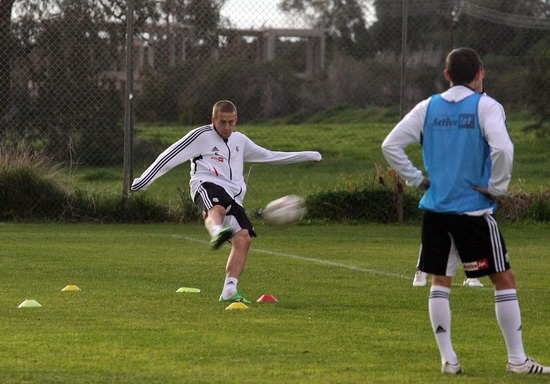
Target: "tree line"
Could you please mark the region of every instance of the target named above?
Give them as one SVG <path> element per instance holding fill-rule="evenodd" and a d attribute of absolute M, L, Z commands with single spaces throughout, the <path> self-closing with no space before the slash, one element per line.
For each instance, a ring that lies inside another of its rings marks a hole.
<path fill-rule="evenodd" d="M 260 40 L 232 34 L 220 41 L 219 29 L 232 29 L 231 21 L 220 17 L 224 0 L 135 0 L 134 32 L 155 54 L 154 66 L 143 64 L 136 94 L 136 117 L 141 120 L 177 121 L 191 125 L 203 121 L 213 100 L 221 96 L 218 84 L 226 84 L 223 95 L 247 107 L 242 112 L 244 119 L 299 115 L 344 102 L 359 107 L 399 105 L 400 89 L 398 78 L 403 32 L 403 2 L 392 0 L 281 0 L 280 9 L 302 22 L 302 28 L 317 28 L 326 30 L 326 70 L 312 78 L 300 76 L 307 48 L 305 39 L 277 40 L 277 60 L 262 63 L 254 53 L 262 49 Z M 123 91 L 111 75 L 123 62 L 126 27 L 126 2 L 121 0 L 0 0 L 0 136 L 5 140 L 24 140 L 44 148 L 56 158 L 66 161 L 75 157 L 96 164 L 118 162 L 122 149 L 105 151 L 105 143 L 122 142 Z M 531 110 L 541 119 L 535 128 L 540 133 L 548 132 L 550 75 L 550 37 L 544 23 L 541 28 L 518 27 L 507 22 L 512 17 L 549 21 L 550 7 L 547 1 L 518 0 L 513 2 L 502 0 L 468 1 L 449 0 L 407 0 L 407 96 L 411 103 L 445 87 L 441 72 L 444 54 L 454 46 L 470 46 L 480 53 L 490 74 L 487 83 L 491 94 L 513 108 Z M 490 20 L 474 15 L 473 5 L 487 7 Z"/>

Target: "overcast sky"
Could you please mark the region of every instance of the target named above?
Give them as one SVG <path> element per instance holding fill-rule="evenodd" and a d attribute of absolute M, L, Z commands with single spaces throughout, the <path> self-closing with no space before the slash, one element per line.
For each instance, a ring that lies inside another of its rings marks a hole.
<path fill-rule="evenodd" d="M 292 18 L 287 14 L 279 10 L 278 6 L 282 0 L 228 0 L 221 10 L 222 17 L 228 18 L 234 27 L 246 29 L 247 28 L 255 29 L 262 28 L 311 28 L 303 18 Z M 363 15 L 368 24 L 375 21 L 374 11 L 372 7 L 372 1 L 359 1 L 358 3 L 363 7 L 364 13 Z"/>
<path fill-rule="evenodd" d="M 302 26 L 293 25 L 294 23 L 285 16 L 285 14 L 278 9 L 279 0 L 228 0 L 221 11 L 222 17 L 227 17 L 235 27 L 242 28 L 265 28 L 269 27 L 280 28 L 290 28 L 294 27 L 299 28 Z"/>

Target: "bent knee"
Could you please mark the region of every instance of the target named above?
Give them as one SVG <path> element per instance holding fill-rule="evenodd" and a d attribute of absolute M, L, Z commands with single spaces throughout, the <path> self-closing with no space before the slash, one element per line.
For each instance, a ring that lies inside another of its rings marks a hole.
<path fill-rule="evenodd" d="M 248 230 L 246 229 L 241 229 L 233 235 L 232 240 L 231 238 L 232 243 L 238 244 L 240 245 L 249 246 L 251 243 L 252 238 L 251 237 Z"/>

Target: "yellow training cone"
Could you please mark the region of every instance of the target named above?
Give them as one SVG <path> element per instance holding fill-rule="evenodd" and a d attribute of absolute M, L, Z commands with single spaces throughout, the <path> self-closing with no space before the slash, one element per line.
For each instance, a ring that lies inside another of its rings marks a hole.
<path fill-rule="evenodd" d="M 40 305 L 36 300 L 25 300 L 17 307 L 20 308 L 28 308 L 37 307 L 41 307 L 41 303 Z"/>
<path fill-rule="evenodd" d="M 79 291 L 81 290 L 78 286 L 74 285 L 68 285 L 61 290 L 62 291 Z"/>
<path fill-rule="evenodd" d="M 181 287 L 175 292 L 180 293 L 200 293 L 200 289 L 196 288 L 188 287 Z"/>
<path fill-rule="evenodd" d="M 224 309 L 228 310 L 243 309 L 250 309 L 244 303 L 240 302 L 233 302 L 233 303 L 229 305 L 229 306 Z"/>

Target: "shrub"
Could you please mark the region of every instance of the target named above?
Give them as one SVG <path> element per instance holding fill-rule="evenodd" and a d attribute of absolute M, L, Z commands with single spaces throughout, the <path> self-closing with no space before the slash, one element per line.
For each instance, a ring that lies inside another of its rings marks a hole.
<path fill-rule="evenodd" d="M 499 206 L 495 215 L 500 221 L 508 221 L 531 220 L 542 222 L 550 222 L 550 190 L 543 191 L 535 193 L 528 193 L 520 190 L 511 192 L 508 196 L 496 199 Z"/>
<path fill-rule="evenodd" d="M 498 205 L 495 216 L 499 221 L 513 221 L 527 216 L 531 203 L 531 198 L 530 194 L 522 191 L 516 191 L 504 197 L 499 197 L 496 201 Z"/>
<path fill-rule="evenodd" d="M 306 201 L 308 209 L 308 217 L 314 219 L 319 219 L 343 222 L 350 222 L 361 221 L 383 223 L 398 222 L 398 211 L 395 201 L 395 193 L 388 189 L 365 189 L 361 191 L 328 191 L 322 192 L 309 196 Z M 417 220 L 421 217 L 421 212 L 417 207 L 418 201 L 415 197 L 405 194 L 403 205 L 405 214 L 404 221 Z"/>
<path fill-rule="evenodd" d="M 418 188 L 405 188 L 403 182 L 395 172 L 391 169 L 384 171 L 377 165 L 374 179 L 379 183 L 366 186 L 365 180 L 369 177 L 361 177 L 359 182 L 355 180 L 348 181 L 339 189 L 332 191 L 325 191 L 311 195 L 306 200 L 308 211 L 307 218 L 342 222 L 363 221 L 368 222 L 387 223 L 403 221 L 408 222 L 415 222 L 420 221 L 423 211 L 419 209 L 418 205 L 423 193 Z M 507 222 L 524 220 L 542 222 L 550 222 L 550 190 L 543 191 L 538 193 L 528 193 L 520 190 L 512 192 L 506 196 L 497 198 L 498 207 L 494 216 L 500 221 Z"/>
<path fill-rule="evenodd" d="M 26 220 L 41 219 L 71 221 L 120 222 L 190 222 L 199 219 L 199 214 L 187 193 L 181 192 L 181 203 L 174 207 L 165 205 L 156 200 L 145 195 L 133 195 L 124 200 L 120 194 L 110 191 L 84 191 L 71 188 L 71 180 L 61 177 L 60 166 L 53 165 L 48 157 L 39 152 L 33 151 L 24 145 L 9 145 L 5 144 L 0 147 L 0 220 Z"/>
<path fill-rule="evenodd" d="M 528 213 L 528 218 L 541 222 L 550 222 L 550 190 L 548 190 L 534 195 L 530 209 Z"/>
<path fill-rule="evenodd" d="M 25 220 L 42 219 L 68 221 L 121 222 L 194 222 L 200 220 L 200 215 L 186 190 L 179 190 L 180 201 L 174 205 L 163 203 L 145 194 L 132 194 L 126 200 L 116 191 L 84 191 L 71 187 L 75 184 L 69 179 L 62 177 L 59 166 L 53 164 L 48 156 L 30 149 L 23 144 L 9 145 L 4 143 L 0 147 L 0 220 Z M 400 221 L 419 222 L 423 212 L 417 206 L 422 193 L 417 188 L 405 188 L 401 179 L 390 169 L 384 171 L 376 166 L 376 174 L 371 178 L 362 176 L 356 180 L 348 180 L 338 189 L 316 193 L 305 198 L 308 209 L 307 218 L 334 222 L 367 222 L 388 223 Z M 545 222 L 550 222 L 550 190 L 531 194 L 521 191 L 516 191 L 505 197 L 498 199 L 499 208 L 496 212 L 497 218 L 502 221 L 527 220 Z"/>
<path fill-rule="evenodd" d="M 49 158 L 40 152 L 36 152 L 26 148 L 24 144 L 11 145 L 3 144 L 0 148 L 0 219 L 18 220 L 34 218 L 48 218 L 61 215 L 64 208 L 64 204 L 68 191 L 61 183 L 61 174 L 56 166 L 52 166 Z"/>
<path fill-rule="evenodd" d="M 89 222 L 89 221 L 102 223 L 115 222 L 141 222 L 145 223 L 156 222 L 173 222 L 192 221 L 196 218 L 182 213 L 181 207 L 167 207 L 158 201 L 143 194 L 133 194 L 126 200 L 122 198 L 120 194 L 110 191 L 105 191 L 97 192 L 95 191 L 85 192 L 78 190 L 69 199 L 66 211 L 62 219 L 70 221 Z"/>
<path fill-rule="evenodd" d="M 418 203 L 420 196 L 417 189 L 405 189 L 403 182 L 391 168 L 384 172 L 380 166 L 376 166 L 376 173 L 372 179 L 377 180 L 376 184 L 365 186 L 365 180 L 371 179 L 367 177 L 361 177 L 362 182 L 347 181 L 341 190 L 325 191 L 309 196 L 306 200 L 308 211 L 307 218 L 328 220 L 342 222 L 350 222 L 361 221 L 383 223 L 388 223 L 402 221 L 418 221 L 423 213 L 418 208 Z"/>

